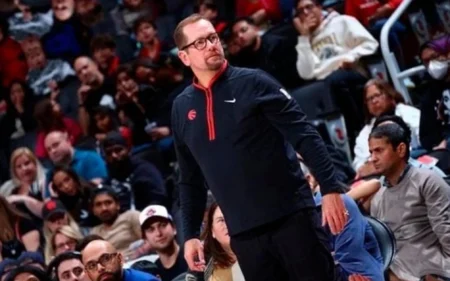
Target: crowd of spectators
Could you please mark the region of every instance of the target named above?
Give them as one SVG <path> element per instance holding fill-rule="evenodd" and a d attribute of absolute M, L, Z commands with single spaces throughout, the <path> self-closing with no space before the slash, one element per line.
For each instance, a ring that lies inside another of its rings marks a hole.
<path fill-rule="evenodd" d="M 193 79 L 192 74 L 179 59 L 172 35 L 177 22 L 195 12 L 212 22 L 217 32 L 208 42 L 224 45 L 229 63 L 235 66 L 262 69 L 279 81 L 294 98 L 300 100 L 320 89 L 327 89 L 345 120 L 347 138 L 352 151 L 352 162 L 339 154 L 330 142 L 328 148 L 347 193 L 342 195 L 350 218 L 342 233 L 335 235 L 328 233 L 336 264 L 336 280 L 389 281 L 450 280 L 450 187 L 445 180 L 450 171 L 450 36 L 429 25 L 416 3 L 412 16 L 401 18 L 389 32 L 389 44 L 403 69 L 412 63 L 410 44 L 419 46 L 414 52 L 427 71 L 414 83 L 421 92 L 416 104 L 408 104 L 384 76 L 371 71 L 369 60 L 383 61 L 379 49 L 380 30 L 403 0 L 336 0 L 337 5 L 325 6 L 328 1 L 310 0 L 237 0 L 233 1 L 143 0 L 15 0 L 0 6 L 0 222 L 0 280 L 82 281 L 121 280 L 206 280 L 243 281 L 244 277 L 231 247 L 224 216 L 210 193 L 201 232 L 208 264 L 204 273 L 190 272 L 183 256 L 184 241 L 177 183 L 177 160 L 171 132 L 171 110 L 173 101 Z M 395 233 L 397 252 L 390 267 L 385 269 L 378 241 L 365 217 L 370 215 L 385 223 Z M 321 205 L 320 187 L 298 154 L 300 165 L 309 184 L 317 206 Z M 438 0 L 433 24 L 441 19 L 445 30 L 448 26 L 440 9 L 450 5 L 449 0 Z M 195 118 L 196 112 L 189 112 L 188 118 Z"/>

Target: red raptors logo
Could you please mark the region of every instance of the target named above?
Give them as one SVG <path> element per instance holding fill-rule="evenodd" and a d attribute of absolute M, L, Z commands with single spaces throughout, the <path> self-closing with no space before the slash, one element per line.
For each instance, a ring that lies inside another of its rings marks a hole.
<path fill-rule="evenodd" d="M 150 217 L 152 216 L 157 212 L 153 209 L 149 209 L 148 213 L 147 211 L 147 216 Z"/>
<path fill-rule="evenodd" d="M 56 208 L 56 202 L 54 201 L 50 201 L 46 203 L 46 207 L 48 210 L 52 210 Z"/>
<path fill-rule="evenodd" d="M 190 121 L 191 119 L 191 121 L 195 119 L 196 117 L 196 110 L 193 109 L 188 112 L 188 116 L 187 116 Z"/>

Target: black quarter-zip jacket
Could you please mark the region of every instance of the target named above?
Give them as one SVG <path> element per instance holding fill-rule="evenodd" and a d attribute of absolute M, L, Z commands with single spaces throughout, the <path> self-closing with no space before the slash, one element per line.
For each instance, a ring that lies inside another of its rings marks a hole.
<path fill-rule="evenodd" d="M 210 188 L 224 214 L 230 235 L 235 235 L 275 221 L 291 214 L 303 208 L 313 207 L 314 203 L 311 191 L 302 174 L 295 151 L 299 152 L 318 180 L 324 194 L 340 191 L 340 185 L 336 179 L 334 167 L 329 157 L 324 143 L 314 127 L 307 120 L 299 106 L 281 86 L 278 82 L 261 70 L 232 67 L 225 62 L 220 71 L 212 80 L 207 89 L 195 83 L 184 90 L 175 100 L 172 111 L 172 124 L 176 150 L 180 167 L 180 196 L 183 218 L 183 228 L 186 240 L 197 237 L 204 211 L 207 191 L 204 183 Z"/>

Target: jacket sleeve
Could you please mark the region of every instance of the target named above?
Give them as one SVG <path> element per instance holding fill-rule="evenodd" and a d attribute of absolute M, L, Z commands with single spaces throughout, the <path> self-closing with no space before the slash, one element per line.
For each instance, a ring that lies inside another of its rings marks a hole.
<path fill-rule="evenodd" d="M 184 237 L 186 241 L 198 237 L 203 216 L 206 204 L 207 195 L 207 191 L 205 187 L 205 183 L 201 169 L 181 137 L 181 133 L 178 115 L 178 99 L 174 103 L 172 110 L 172 129 L 176 154 L 179 165 L 179 179 L 180 201 L 182 214 Z"/>
<path fill-rule="evenodd" d="M 309 37 L 305 36 L 298 36 L 298 42 L 296 46 L 297 56 L 296 68 L 299 75 L 302 79 L 309 80 L 314 78 L 315 61 L 314 60 L 315 55 L 312 49 Z"/>
<path fill-rule="evenodd" d="M 350 0 L 346 0 L 344 10 L 346 15 L 351 16 L 359 20 L 361 20 L 359 17 L 359 8 L 355 2 L 356 1 Z"/>
<path fill-rule="evenodd" d="M 389 0 L 387 4 L 394 10 L 398 8 L 402 2 L 404 0 Z"/>
<path fill-rule="evenodd" d="M 427 210 L 428 219 L 434 232 L 438 238 L 442 250 L 446 256 L 450 258 L 450 215 L 449 217 L 450 209 L 450 186 L 441 178 L 433 172 L 430 172 L 429 177 L 421 187 L 420 193 L 424 199 Z"/>
<path fill-rule="evenodd" d="M 342 232 L 335 236 L 334 244 L 335 258 L 347 274 L 359 274 L 369 278 L 371 280 L 384 280 L 383 275 L 383 268 L 382 259 L 380 251 L 372 254 L 365 249 L 365 244 L 369 242 L 366 232 L 368 228 L 368 223 L 360 212 L 355 202 L 347 196 L 343 195 L 344 202 L 345 206 L 349 213 L 348 220 Z M 373 243 L 377 245 L 376 237 L 372 234 L 370 237 Z"/>
<path fill-rule="evenodd" d="M 365 28 L 356 18 L 348 16 L 342 16 L 345 21 L 346 29 L 347 31 L 344 35 L 348 46 L 351 50 L 345 56 L 352 62 L 358 61 L 361 57 L 368 56 L 374 54 L 377 50 L 379 45 L 377 41 Z"/>
<path fill-rule="evenodd" d="M 280 86 L 281 85 L 266 73 L 262 71 L 258 71 L 254 76 L 257 92 L 256 103 L 266 117 L 271 123 L 275 127 L 283 134 L 285 138 L 303 158 L 308 167 L 309 167 L 321 186 L 323 194 L 341 191 L 341 186 L 337 179 L 335 168 L 328 153 L 324 142 L 312 124 L 306 120 L 306 116 L 302 111 L 296 101 L 292 99 L 288 92 Z"/>
<path fill-rule="evenodd" d="M 370 156 L 370 154 L 368 144 L 368 140 L 372 126 L 366 125 L 365 125 L 357 137 L 354 149 L 355 156 L 353 162 L 353 167 L 356 171 L 357 170 L 367 161 Z"/>

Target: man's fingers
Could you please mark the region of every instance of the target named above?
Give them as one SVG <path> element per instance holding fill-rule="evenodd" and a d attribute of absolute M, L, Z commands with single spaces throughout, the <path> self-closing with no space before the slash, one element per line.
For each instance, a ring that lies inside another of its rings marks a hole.
<path fill-rule="evenodd" d="M 327 220 L 329 228 L 333 235 L 336 235 L 337 233 L 337 227 L 336 223 L 337 225 L 334 215 L 332 213 L 328 213 L 330 214 L 327 214 Z"/>
<path fill-rule="evenodd" d="M 198 261 L 204 265 L 205 264 L 204 253 L 203 246 L 202 246 L 198 248 L 197 251 Z"/>
<path fill-rule="evenodd" d="M 325 212 L 326 211 L 322 209 L 322 226 L 325 227 L 328 223 L 327 218 Z"/>

